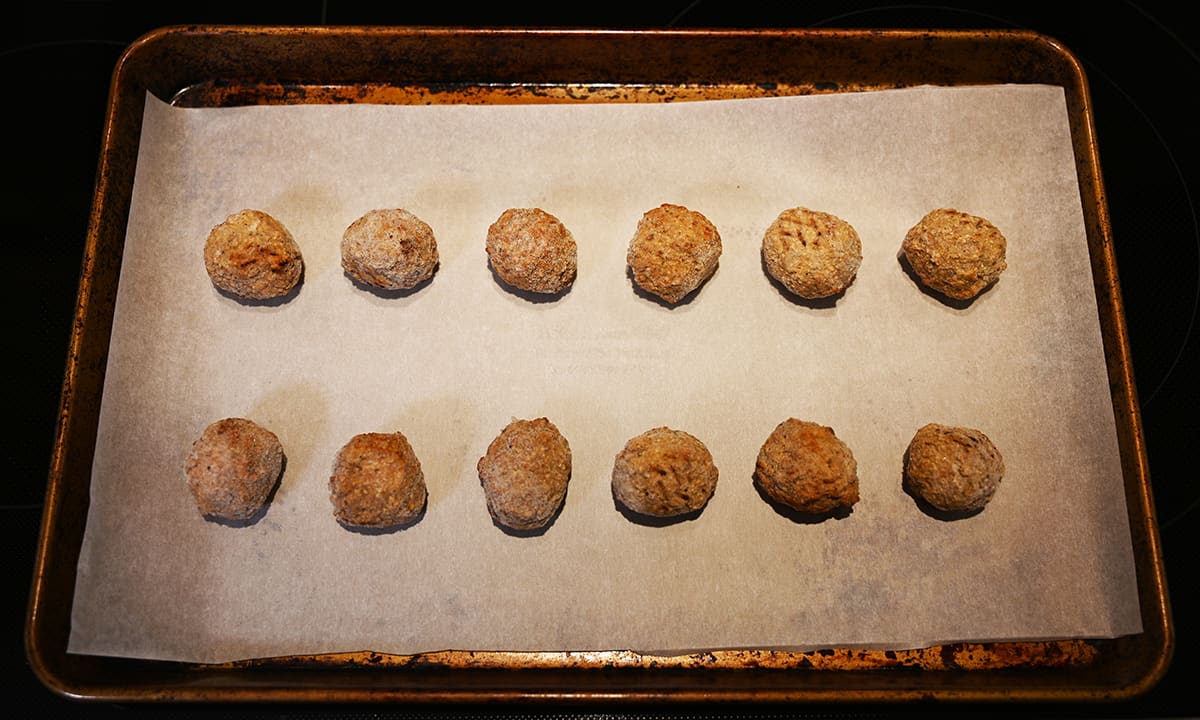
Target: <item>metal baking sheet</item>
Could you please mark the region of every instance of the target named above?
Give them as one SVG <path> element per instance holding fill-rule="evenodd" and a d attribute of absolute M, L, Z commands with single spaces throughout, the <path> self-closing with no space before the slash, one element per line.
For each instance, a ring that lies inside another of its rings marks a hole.
<path fill-rule="evenodd" d="M 1135 693 L 1153 683 L 1169 654 L 1169 625 L 1117 290 L 1082 74 L 1068 54 L 1043 38 L 1026 34 L 951 33 L 723 32 L 617 33 L 351 28 L 347 29 L 173 28 L 152 35 L 132 47 L 118 67 L 67 379 L 29 624 L 30 654 L 41 677 L 52 687 L 86 697 L 221 699 L 234 696 L 286 699 L 477 699 L 523 696 L 695 699 L 698 686 L 719 697 L 763 699 L 815 698 L 898 699 L 913 693 L 946 697 L 1112 697 Z M 64 624 L 52 628 L 43 618 L 70 609 L 45 601 L 52 586 L 70 595 L 86 511 L 88 478 L 138 136 L 142 97 L 145 90 L 184 106 L 328 102 L 601 102 L 840 92 L 926 84 L 964 85 L 1003 82 L 1050 83 L 1065 87 L 1124 469 L 1145 629 L 1140 635 L 1101 642 L 965 644 L 918 651 L 857 651 L 833 648 L 810 653 L 738 651 L 659 658 L 622 652 L 568 653 L 440 653 L 418 656 L 386 656 L 369 653 L 258 660 L 219 666 L 83 658 L 65 653 Z M 354 682 L 323 686 L 322 673 L 367 666 L 377 668 Z M 156 56 L 164 52 L 191 60 L 187 81 L 171 76 Z M 791 62 L 768 69 L 748 61 L 765 43 Z M 908 676 L 901 691 L 885 670 L 898 666 L 940 671 Z M 1000 668 L 1036 671 L 1030 683 L 992 671 Z M 288 680 L 296 666 L 305 668 L 303 690 Z M 547 67 L 547 56 L 576 58 L 566 67 Z"/>

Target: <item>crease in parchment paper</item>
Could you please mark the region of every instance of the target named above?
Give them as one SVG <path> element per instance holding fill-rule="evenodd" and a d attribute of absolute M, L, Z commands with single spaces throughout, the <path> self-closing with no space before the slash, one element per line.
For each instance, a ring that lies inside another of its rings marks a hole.
<path fill-rule="evenodd" d="M 91 505 L 77 572 L 69 650 L 74 653 L 200 662 L 361 650 L 405 654 L 442 650 L 682 650 L 727 648 L 916 647 L 939 642 L 1110 637 L 1141 631 L 1120 460 L 1063 91 L 1058 87 L 1009 85 L 685 103 L 488 106 L 312 106 L 179 109 L 147 97 L 91 479 Z M 498 529 L 488 514 L 474 464 L 509 420 L 544 416 L 556 424 L 572 447 L 573 471 L 563 510 L 544 534 L 517 538 Z M 201 519 L 186 488 L 183 460 L 206 424 L 230 415 L 251 418 L 279 435 L 288 461 L 273 501 L 256 524 L 235 529 Z M 774 510 L 753 488 L 757 450 L 777 424 L 790 416 L 830 425 L 857 457 L 861 500 L 847 516 L 803 524 Z M 368 431 L 402 431 L 421 460 L 430 498 L 421 521 L 396 533 L 350 533 L 333 519 L 327 483 L 334 454 L 351 436 Z M 664 424 L 704 440 L 721 474 L 714 497 L 699 516 L 658 527 L 632 522 L 615 507 L 609 483 L 613 459 L 630 437 Z M 952 523 L 925 515 L 901 487 L 901 457 L 915 430 L 929 421 L 980 428 L 1002 451 L 1008 472 L 985 511 Z M 967 306 L 949 306 L 922 290 L 896 259 L 905 231 L 937 206 L 988 217 L 1008 238 L 1008 268 L 996 285 Z M 856 227 L 864 254 L 855 282 L 833 304 L 798 304 L 767 279 L 760 256 L 761 234 L 782 210 L 798 205 L 833 213 Z M 285 304 L 248 306 L 215 291 L 204 270 L 201 248 L 210 228 L 243 207 L 268 211 L 289 228 L 305 255 L 304 284 Z M 669 308 L 636 292 L 625 270 L 625 250 L 642 213 L 667 201 L 703 212 L 721 232 L 723 251 L 717 272 L 687 303 Z M 343 229 L 368 209 L 404 207 L 434 228 L 441 261 L 434 279 L 415 293 L 382 297 L 355 286 L 339 267 Z M 569 292 L 541 304 L 501 288 L 486 265 L 486 228 L 508 207 L 535 207 L 558 216 L 578 242 L 578 277 Z"/>

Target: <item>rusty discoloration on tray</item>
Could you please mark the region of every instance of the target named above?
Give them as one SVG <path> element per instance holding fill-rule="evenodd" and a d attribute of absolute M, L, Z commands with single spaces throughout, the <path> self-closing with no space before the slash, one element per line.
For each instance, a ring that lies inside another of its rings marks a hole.
<path fill-rule="evenodd" d="M 829 94 L 839 92 L 838 87 L 796 84 L 734 84 L 662 86 L 651 85 L 612 87 L 600 85 L 411 86 L 403 87 L 375 84 L 346 86 L 257 84 L 241 85 L 207 82 L 191 86 L 173 98 L 173 104 L 183 107 L 223 107 L 253 105 L 331 104 L 367 103 L 372 104 L 438 105 L 451 104 L 550 104 L 626 102 L 631 103 L 656 103 Z M 864 89 L 896 89 L 897 85 L 887 85 Z"/>
<path fill-rule="evenodd" d="M 1097 644 L 1082 639 L 1046 642 L 990 643 L 962 643 L 917 649 L 883 650 L 835 648 L 802 652 L 781 650 L 718 650 L 672 656 L 623 651 L 563 652 L 506 652 L 448 651 L 403 655 L 369 652 L 290 656 L 242 661 L 223 664 L 225 668 L 260 668 L 307 666 L 398 668 L 419 666 L 470 669 L 680 669 L 716 668 L 727 669 L 838 671 L 905 668 L 932 671 L 978 670 L 1080 666 L 1094 662 L 1100 651 Z"/>
<path fill-rule="evenodd" d="M 62 395 L 26 628 L 27 654 L 36 676 L 53 691 L 77 699 L 132 702 L 195 701 L 377 702 L 586 701 L 812 701 L 1113 700 L 1142 694 L 1156 683 L 1169 663 L 1173 642 L 1162 562 L 1086 82 L 1079 62 L 1051 38 L 1024 31 L 792 30 L 679 30 L 613 31 L 444 28 L 179 26 L 151 32 L 128 48 L 114 74 Z M 956 644 L 905 650 L 828 649 L 811 651 L 726 650 L 665 657 L 626 651 L 524 653 L 452 651 L 403 656 L 364 652 L 257 659 L 216 666 L 69 655 L 66 651 L 74 580 L 87 513 L 90 469 L 146 92 L 183 107 L 324 103 L 455 104 L 666 102 L 866 91 L 916 86 L 1043 82 L 1064 87 L 1117 425 L 1145 631 L 1120 639 Z"/>

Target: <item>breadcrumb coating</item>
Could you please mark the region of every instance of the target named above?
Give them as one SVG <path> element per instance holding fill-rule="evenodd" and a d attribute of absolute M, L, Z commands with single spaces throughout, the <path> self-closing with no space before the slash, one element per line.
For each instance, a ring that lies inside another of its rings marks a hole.
<path fill-rule="evenodd" d="M 812 422 L 789 418 L 778 425 L 761 447 L 756 464 L 755 481 L 767 496 L 779 503 L 804 513 L 823 514 L 840 508 L 853 506 L 859 499 L 859 485 L 856 461 L 849 447 L 837 437 L 831 428 Z"/>
<path fill-rule="evenodd" d="M 372 209 L 356 220 L 345 230 L 341 243 L 341 264 L 347 275 L 362 284 L 387 290 L 409 290 L 432 277 L 439 262 L 437 244 L 432 227 L 406 209 Z"/>
<path fill-rule="evenodd" d="M 336 519 L 347 527 L 384 528 L 412 523 L 420 517 L 427 500 L 426 486 L 420 462 L 406 437 L 400 432 L 388 433 L 364 433 L 355 436 L 340 449 L 336 457 L 329 483 L 330 496 Z"/>
<path fill-rule="evenodd" d="M 300 248 L 286 227 L 272 216 L 259 210 L 245 209 L 230 216 L 211 230 L 204 245 L 204 263 L 212 283 L 218 288 L 239 297 L 254 300 L 265 300 L 285 296 L 299 283 L 303 268 L 303 260 Z"/>
<path fill-rule="evenodd" d="M 915 434 L 908 447 L 905 464 L 905 484 L 914 494 L 936 508 L 945 511 L 977 511 L 986 506 L 994 496 L 1006 471 L 1001 453 L 984 433 L 976 429 L 931 423 L 920 428 Z"/>
<path fill-rule="evenodd" d="M 275 434 L 254 422 L 243 418 L 225 418 L 210 424 L 193 444 L 185 466 L 188 485 L 199 512 L 206 517 L 235 521 L 248 520 L 264 508 L 281 475 L 284 456 L 282 445 Z"/>
<path fill-rule="evenodd" d="M 765 232 L 762 242 L 762 253 L 768 273 L 794 294 L 804 299 L 822 299 L 843 292 L 854 280 L 862 260 L 861 239 L 851 224 L 834 215 L 801 207 L 784 210 Z"/>
<path fill-rule="evenodd" d="M 476 465 L 489 512 L 498 523 L 516 530 L 535 530 L 546 526 L 564 503 L 571 472 L 572 460 L 569 444 L 554 424 L 544 417 L 532 420 L 512 420 L 490 444 L 485 454 Z"/>
<path fill-rule="evenodd" d="M 492 267 L 501 280 L 514 287 L 529 292 L 541 294 L 555 294 L 563 292 L 573 284 L 577 273 L 577 245 L 572 235 L 558 218 L 539 208 L 513 208 L 503 212 L 487 231 L 486 252 Z"/>
<path fill-rule="evenodd" d="M 715 272 L 722 250 L 721 238 L 715 226 L 703 214 L 678 205 L 664 204 L 645 213 L 639 222 L 627 251 L 627 264 L 638 287 L 670 304 L 676 304 L 697 288 Z"/>
<path fill-rule="evenodd" d="M 615 460 L 612 476 L 612 491 L 617 500 L 628 509 L 640 514 L 658 517 L 670 517 L 701 510 L 714 494 L 719 475 L 711 454 L 703 442 L 688 433 L 666 427 L 659 427 L 647 431 L 629 440 Z"/>
<path fill-rule="evenodd" d="M 955 300 L 970 300 L 996 282 L 1007 267 L 1006 258 L 1007 241 L 1003 234 L 988 220 L 953 209 L 942 208 L 931 211 L 909 230 L 902 244 L 902 251 L 913 271 L 925 286 Z"/>

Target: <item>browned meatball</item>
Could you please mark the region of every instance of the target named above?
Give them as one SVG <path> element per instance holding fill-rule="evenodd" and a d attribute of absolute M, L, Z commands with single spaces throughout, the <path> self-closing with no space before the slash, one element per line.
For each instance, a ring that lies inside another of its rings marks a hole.
<path fill-rule="evenodd" d="M 212 282 L 217 288 L 245 299 L 262 300 L 280 297 L 290 292 L 299 282 L 303 267 L 303 261 L 300 249 L 290 233 L 277 219 L 262 211 L 247 209 L 231 215 L 211 230 L 204 247 L 205 266 Z"/>
<path fill-rule="evenodd" d="M 341 260 L 343 269 L 353 279 L 363 284 L 387 290 L 408 290 L 431 278 L 439 262 L 436 239 L 430 226 L 413 214 L 403 209 L 380 209 L 369 211 L 345 229 L 341 245 Z"/>
<path fill-rule="evenodd" d="M 329 486 L 336 519 L 346 526 L 364 528 L 386 528 L 408 524 L 418 519 L 425 506 L 427 494 L 421 465 L 406 437 L 399 432 L 391 433 L 367 433 L 356 435 L 340 449 L 335 460 Z"/>
<path fill-rule="evenodd" d="M 831 214 L 798 207 L 783 211 L 766 231 L 762 241 L 762 255 L 768 273 L 794 294 L 806 299 L 820 299 L 835 295 L 845 290 L 855 277 L 861 262 L 861 242 L 857 233 L 849 223 Z"/>
<path fill-rule="evenodd" d="M 612 475 L 612 490 L 617 500 L 628 509 L 639 514 L 660 517 L 670 517 L 698 511 L 708 503 L 716 488 L 718 473 L 709 450 L 699 439 L 685 432 L 659 426 L 632 438 L 616 457 Z"/>
<path fill-rule="evenodd" d="M 677 303 L 697 288 L 715 272 L 722 250 L 722 241 L 716 228 L 703 214 L 678 205 L 664 204 L 645 213 L 639 222 L 627 251 L 627 262 L 637 286 L 671 304 Z"/>
<path fill-rule="evenodd" d="M 250 520 L 264 508 L 281 475 L 284 456 L 282 445 L 275 434 L 250 420 L 241 418 L 226 418 L 210 424 L 193 444 L 185 468 L 189 487 L 199 512 L 206 517 L 232 521 Z"/>
<path fill-rule="evenodd" d="M 989 220 L 952 209 L 938 209 L 929 213 L 909 230 L 902 244 L 902 251 L 913 271 L 924 285 L 950 298 L 958 300 L 969 300 L 997 281 L 1002 272 L 1006 269 L 1006 239 Z"/>
<path fill-rule="evenodd" d="M 577 269 L 577 247 L 573 236 L 557 218 L 540 208 L 514 208 L 505 211 L 487 230 L 486 252 L 492 267 L 501 280 L 518 289 L 541 294 L 555 294 L 565 291 L 575 280 Z"/>
<path fill-rule="evenodd" d="M 830 428 L 816 423 L 790 418 L 777 426 L 761 447 L 757 460 L 755 478 L 762 491 L 773 500 L 803 513 L 822 514 L 841 508 L 852 507 L 859 499 L 859 487 L 856 461 L 850 449 Z"/>
<path fill-rule="evenodd" d="M 572 462 L 570 447 L 555 425 L 545 417 L 532 420 L 512 420 L 490 444 L 484 456 L 478 461 L 477 468 L 489 512 L 496 522 L 514 530 L 535 530 L 546 526 L 561 506 L 566 495 Z"/>
<path fill-rule="evenodd" d="M 986 506 L 996 492 L 1005 471 L 1004 461 L 999 451 L 984 433 L 975 429 L 928 423 L 917 431 L 907 449 L 905 467 L 905 483 L 912 493 L 936 508 L 945 511 L 977 511 Z"/>

